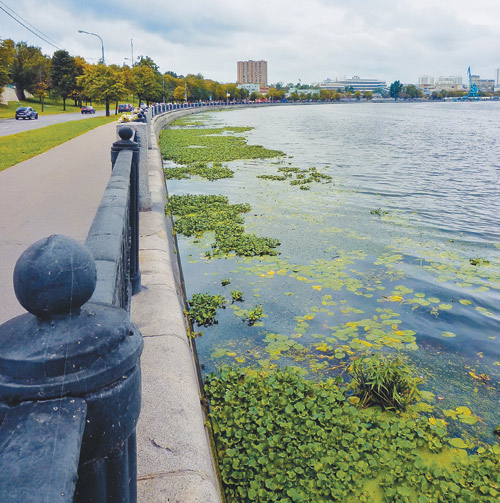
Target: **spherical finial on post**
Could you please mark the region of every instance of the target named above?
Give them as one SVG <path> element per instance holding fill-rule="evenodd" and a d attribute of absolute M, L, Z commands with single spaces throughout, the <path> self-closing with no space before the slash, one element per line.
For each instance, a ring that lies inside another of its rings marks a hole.
<path fill-rule="evenodd" d="M 49 318 L 55 315 L 78 313 L 82 305 L 89 300 L 93 293 L 96 285 L 96 269 L 95 262 L 89 250 L 77 241 L 66 236 L 60 235 L 53 235 L 36 242 L 23 252 L 16 264 L 14 271 L 14 288 L 17 299 L 24 308 L 31 313 L 41 318 Z"/>
<path fill-rule="evenodd" d="M 118 130 L 118 134 L 122 140 L 131 140 L 132 137 L 134 133 L 134 129 L 129 126 L 121 126 Z"/>

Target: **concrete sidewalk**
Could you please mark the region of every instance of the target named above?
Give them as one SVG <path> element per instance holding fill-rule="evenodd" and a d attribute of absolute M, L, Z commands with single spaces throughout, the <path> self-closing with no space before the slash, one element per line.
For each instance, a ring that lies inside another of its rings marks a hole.
<path fill-rule="evenodd" d="M 0 324 L 15 316 L 25 312 L 15 297 L 12 284 L 12 275 L 18 256 L 32 243 L 51 234 L 64 234 L 83 242 L 91 224 L 109 178 L 111 169 L 110 154 L 111 145 L 116 139 L 116 123 L 114 122 L 97 128 L 31 159 L 18 164 L 0 172 Z"/>

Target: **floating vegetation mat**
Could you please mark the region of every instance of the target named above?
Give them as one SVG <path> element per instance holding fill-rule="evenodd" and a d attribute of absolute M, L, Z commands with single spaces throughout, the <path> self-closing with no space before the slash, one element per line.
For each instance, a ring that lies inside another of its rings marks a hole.
<path fill-rule="evenodd" d="M 467 455 L 468 444 L 461 438 L 449 436 L 444 419 L 425 418 L 417 411 L 408 410 L 405 414 L 389 414 L 377 408 L 360 409 L 336 378 L 318 382 L 307 380 L 296 370 L 261 371 L 224 367 L 221 372 L 207 380 L 206 391 L 209 398 L 220 466 L 227 502 L 324 502 L 339 501 L 356 503 L 393 502 L 496 502 L 500 496 L 500 445 L 479 447 L 474 455 Z M 466 408 L 453 413 L 471 416 Z"/>
<path fill-rule="evenodd" d="M 442 190 L 433 200 L 434 192 L 424 193 L 425 206 L 405 207 L 428 164 L 423 156 L 417 179 L 406 187 L 407 173 L 401 175 L 401 187 L 396 187 L 397 176 L 376 166 L 365 172 L 350 167 L 345 153 L 341 163 L 325 141 L 301 152 L 294 138 L 264 128 L 270 115 L 293 112 L 265 110 L 205 115 L 204 123 L 163 132 L 166 170 L 201 162 L 210 167 L 222 162 L 234 175 L 209 183 L 200 173 L 169 180 L 169 208 L 174 217 L 188 298 L 198 294 L 217 296 L 217 305 L 208 324 L 192 322 L 206 328 L 196 342 L 203 373 L 210 376 L 208 386 L 218 432 L 220 458 L 229 501 L 498 501 L 498 480 L 488 471 L 488 483 L 480 484 L 481 463 L 491 469 L 498 460 L 497 435 L 500 419 L 500 232 L 494 225 L 479 231 L 475 222 L 488 205 L 463 198 L 463 214 L 450 214 L 441 208 L 449 190 L 432 171 L 432 187 Z M 421 395 L 407 417 L 353 403 L 340 381 L 349 382 L 352 362 L 365 356 L 403 354 L 414 367 Z M 257 147 L 262 155 L 245 155 L 245 142 L 265 142 L 273 148 Z M 358 438 L 366 438 L 366 458 L 356 444 Z M 225 121 L 243 125 L 246 117 L 257 127 L 228 126 Z M 221 150 L 203 142 L 224 138 Z M 376 453 L 384 452 L 377 465 L 369 464 Z M 386 146 L 372 156 L 378 160 L 388 150 Z M 387 194 L 373 190 L 371 185 L 387 188 Z M 328 408 L 334 419 L 322 420 Z M 281 370 L 288 367 L 300 370 L 299 374 Z"/>

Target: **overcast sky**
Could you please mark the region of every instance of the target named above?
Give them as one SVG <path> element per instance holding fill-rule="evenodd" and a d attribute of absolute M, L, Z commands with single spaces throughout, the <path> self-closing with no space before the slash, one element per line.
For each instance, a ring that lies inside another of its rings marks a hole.
<path fill-rule="evenodd" d="M 161 71 L 171 70 L 179 74 L 200 73 L 205 77 L 224 82 L 236 82 L 236 61 L 267 59 L 269 83 L 290 82 L 314 83 L 330 78 L 358 77 L 415 83 L 420 75 L 446 76 L 459 75 L 466 79 L 467 67 L 483 78 L 495 79 L 495 71 L 500 65 L 500 5 L 498 0 L 416 0 L 181 0 L 0 0 L 0 8 L 7 6 L 62 48 L 95 63 L 102 54 L 99 38 L 78 33 L 79 29 L 99 34 L 104 42 L 106 63 L 123 64 L 131 55 L 131 38 L 135 56 L 148 55 L 159 65 Z M 41 47 L 45 54 L 51 55 L 55 49 L 18 24 L 0 9 L 0 38 L 10 38 Z"/>

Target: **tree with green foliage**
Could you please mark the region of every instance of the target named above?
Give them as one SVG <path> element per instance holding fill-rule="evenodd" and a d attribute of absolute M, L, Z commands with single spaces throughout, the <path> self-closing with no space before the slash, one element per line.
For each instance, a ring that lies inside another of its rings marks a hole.
<path fill-rule="evenodd" d="M 180 85 L 176 87 L 173 93 L 173 96 L 174 100 L 179 101 L 184 101 L 186 92 L 187 92 L 185 87 L 181 85 Z"/>
<path fill-rule="evenodd" d="M 40 48 L 32 46 L 28 46 L 25 42 L 17 42 L 14 47 L 14 56 L 12 61 L 11 74 L 11 79 L 15 86 L 18 100 L 26 100 L 25 91 L 33 93 L 38 82 L 37 78 L 42 68 L 46 69 L 50 63 L 50 59 L 43 55 Z"/>
<path fill-rule="evenodd" d="M 371 101 L 373 97 L 373 93 L 369 91 L 365 91 L 364 93 L 364 97 L 367 101 Z"/>
<path fill-rule="evenodd" d="M 126 96 L 128 91 L 125 85 L 123 76 L 118 66 L 114 65 L 107 66 L 102 64 L 96 65 L 89 65 L 83 76 L 77 77 L 77 84 L 83 88 L 83 93 L 92 99 L 105 102 L 106 108 L 106 116 L 110 115 L 109 106 L 110 102 L 116 102 Z M 115 106 L 115 114 L 117 113 Z"/>
<path fill-rule="evenodd" d="M 14 59 L 15 53 L 14 46 L 14 42 L 10 39 L 5 39 L 0 44 L 0 94 L 2 94 L 5 86 L 11 82 L 11 72 L 12 66 Z"/>
<path fill-rule="evenodd" d="M 70 94 L 72 94 L 76 86 L 76 70 L 74 58 L 65 50 L 59 50 L 54 52 L 51 62 L 50 76 L 51 86 L 63 100 L 63 110 L 66 110 L 66 100 Z"/>
<path fill-rule="evenodd" d="M 390 86 L 389 95 L 395 99 L 396 101 L 402 91 L 404 86 L 401 84 L 399 80 L 394 81 Z"/>
<path fill-rule="evenodd" d="M 416 98 L 420 98 L 423 96 L 423 92 L 414 85 L 410 84 L 404 87 L 404 92 L 408 98 L 414 99 Z"/>
<path fill-rule="evenodd" d="M 152 67 L 145 64 L 136 64 L 132 69 L 132 73 L 134 77 L 134 93 L 137 94 L 139 104 L 145 100 L 149 106 L 150 101 L 159 100 L 162 95 L 162 79 L 161 74 L 153 69 Z"/>

